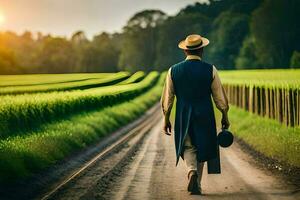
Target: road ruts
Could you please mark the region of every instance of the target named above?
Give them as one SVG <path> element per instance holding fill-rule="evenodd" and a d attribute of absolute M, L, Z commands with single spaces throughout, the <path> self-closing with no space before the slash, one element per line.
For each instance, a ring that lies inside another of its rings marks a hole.
<path fill-rule="evenodd" d="M 69 175 L 62 178 L 60 182 L 53 184 L 47 191 L 35 198 L 44 200 L 49 199 L 61 199 L 65 200 L 68 199 L 72 200 L 81 199 L 105 199 L 105 194 L 108 188 L 109 183 L 112 183 L 112 177 L 117 177 L 123 171 L 123 167 L 127 165 L 131 160 L 135 153 L 139 148 L 147 134 L 160 120 L 160 115 L 157 114 L 160 112 L 158 104 L 148 111 L 146 115 L 139 119 L 136 126 L 131 127 L 127 133 L 120 135 L 115 134 L 109 137 L 116 137 L 118 138 L 107 147 L 85 162 Z"/>
<path fill-rule="evenodd" d="M 205 165 L 202 183 L 203 195 L 199 196 L 195 195 L 191 195 L 186 191 L 187 181 L 187 173 L 184 163 L 180 160 L 179 165 L 175 168 L 175 153 L 173 140 L 173 136 L 169 137 L 162 134 L 161 131 L 162 121 L 150 131 L 133 160 L 124 170 L 121 175 L 113 180 L 106 192 L 105 199 L 117 199 L 115 200 L 128 199 L 136 200 L 145 199 L 162 199 L 166 200 L 171 199 L 219 199 L 242 200 L 253 199 L 257 200 L 264 199 L 286 200 L 293 199 L 300 199 L 300 193 L 295 186 L 289 185 L 282 180 L 274 176 L 269 172 L 256 167 L 255 163 L 251 157 L 240 149 L 239 144 L 233 144 L 229 149 L 221 149 L 222 175 L 208 175 L 207 170 Z"/>

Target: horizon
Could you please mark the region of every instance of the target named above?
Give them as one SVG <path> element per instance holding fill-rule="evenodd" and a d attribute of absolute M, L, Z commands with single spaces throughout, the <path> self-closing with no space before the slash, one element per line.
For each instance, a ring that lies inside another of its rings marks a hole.
<path fill-rule="evenodd" d="M 129 19 L 131 17 L 136 13 L 148 9 L 158 9 L 170 16 L 175 15 L 183 8 L 197 2 L 204 3 L 209 1 L 205 0 L 186 0 L 188 1 L 174 0 L 163 1 L 155 0 L 140 1 L 134 0 L 127 0 L 119 2 L 115 0 L 108 2 L 100 0 L 91 0 L 87 3 L 80 0 L 66 0 L 62 2 L 58 0 L 18 0 L 0 0 L 0 32 L 10 31 L 20 35 L 29 30 L 34 36 L 37 32 L 41 32 L 44 35 L 60 36 L 69 38 L 76 31 L 83 31 L 88 39 L 92 39 L 96 35 L 102 32 L 106 32 L 110 33 L 121 32 Z M 115 15 L 116 11 L 119 15 Z"/>

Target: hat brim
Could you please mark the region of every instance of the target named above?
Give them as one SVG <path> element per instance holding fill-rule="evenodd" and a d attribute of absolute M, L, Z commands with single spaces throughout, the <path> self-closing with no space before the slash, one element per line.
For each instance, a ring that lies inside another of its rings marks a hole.
<path fill-rule="evenodd" d="M 185 43 L 185 40 L 182 40 L 178 45 L 179 48 L 185 50 L 194 50 L 202 48 L 208 45 L 209 44 L 209 40 L 206 38 L 202 37 L 201 40 L 202 38 L 202 45 L 199 46 L 194 48 L 188 48 Z"/>

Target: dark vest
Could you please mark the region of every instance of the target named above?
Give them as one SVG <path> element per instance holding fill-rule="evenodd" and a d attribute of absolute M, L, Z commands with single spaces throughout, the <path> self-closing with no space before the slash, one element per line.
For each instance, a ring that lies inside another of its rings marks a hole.
<path fill-rule="evenodd" d="M 214 112 L 211 96 L 211 86 L 213 79 L 213 66 L 200 60 L 193 59 L 191 60 L 186 60 L 171 67 L 171 77 L 173 82 L 176 98 L 176 106 L 175 131 L 174 137 L 175 135 L 176 157 L 177 155 L 176 164 L 177 165 L 180 156 L 184 159 L 183 155 L 184 147 L 184 140 L 187 134 L 190 135 L 192 144 L 197 147 L 197 159 L 199 162 L 208 161 L 214 159 L 218 156 L 218 150 L 216 128 Z"/>

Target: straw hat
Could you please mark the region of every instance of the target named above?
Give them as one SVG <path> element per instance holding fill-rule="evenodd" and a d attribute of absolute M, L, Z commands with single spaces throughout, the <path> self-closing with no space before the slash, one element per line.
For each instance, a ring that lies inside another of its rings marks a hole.
<path fill-rule="evenodd" d="M 193 50 L 201 48 L 207 46 L 209 44 L 209 40 L 208 39 L 197 34 L 193 34 L 188 36 L 187 36 L 185 40 L 181 41 L 178 45 L 178 46 L 180 49 L 189 50 Z"/>

